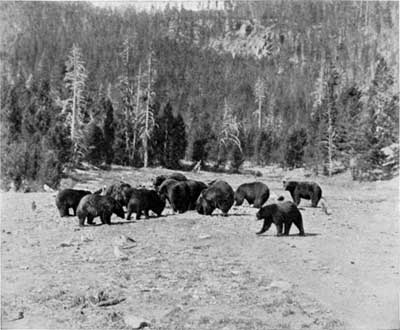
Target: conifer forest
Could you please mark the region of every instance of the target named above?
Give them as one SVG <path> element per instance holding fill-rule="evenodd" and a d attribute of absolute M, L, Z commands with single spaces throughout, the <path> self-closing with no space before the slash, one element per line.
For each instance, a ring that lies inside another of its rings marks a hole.
<path fill-rule="evenodd" d="M 382 1 L 275 1 L 216 1 L 215 7 L 195 10 L 172 4 L 143 11 L 133 6 L 117 7 L 98 6 L 83 2 L 1 2 L 1 168 L 3 183 L 12 182 L 18 187 L 22 181 L 38 181 L 56 187 L 64 170 L 85 161 L 95 165 L 118 164 L 137 167 L 160 166 L 175 169 L 182 168 L 180 160 L 208 164 L 214 169 L 230 167 L 233 172 L 246 160 L 259 165 L 278 164 L 286 168 L 306 167 L 317 173 L 328 175 L 351 168 L 355 179 L 385 178 L 398 164 L 399 105 L 398 98 L 398 3 Z M 393 158 L 388 161 L 385 150 L 389 148 Z"/>

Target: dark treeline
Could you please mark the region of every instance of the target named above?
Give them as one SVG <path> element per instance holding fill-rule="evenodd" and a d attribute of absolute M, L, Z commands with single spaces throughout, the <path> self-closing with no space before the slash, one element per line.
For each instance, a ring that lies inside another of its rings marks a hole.
<path fill-rule="evenodd" d="M 306 165 L 332 175 L 336 163 L 347 165 L 352 158 L 363 171 L 378 169 L 385 160 L 381 149 L 398 141 L 398 2 L 279 1 L 259 2 L 224 1 L 224 10 L 192 11 L 167 7 L 162 11 L 138 12 L 132 8 L 117 9 L 99 8 L 87 3 L 2 2 L 0 6 L 3 25 L 1 52 L 1 149 L 3 180 L 20 185 L 24 180 L 41 181 L 55 187 L 63 170 L 84 160 L 97 165 L 113 163 L 134 166 L 160 165 L 171 168 L 179 168 L 179 159 L 211 161 L 222 166 L 228 162 L 237 167 L 246 159 L 262 164 L 278 163 L 290 167 Z"/>

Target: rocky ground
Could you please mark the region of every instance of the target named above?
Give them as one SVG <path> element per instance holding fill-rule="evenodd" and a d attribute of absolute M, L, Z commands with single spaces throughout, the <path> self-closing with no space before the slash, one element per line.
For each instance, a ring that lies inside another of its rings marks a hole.
<path fill-rule="evenodd" d="M 255 221 L 256 210 L 247 205 L 231 209 L 229 217 L 222 217 L 219 212 L 209 218 L 192 211 L 174 216 L 168 207 L 162 217 L 136 221 L 128 221 L 112 216 L 113 225 L 79 228 L 77 218 L 60 218 L 54 203 L 55 193 L 1 193 L 1 268 L 2 328 L 131 329 L 147 323 L 151 329 L 399 329 L 399 303 L 398 178 L 386 182 L 360 183 L 351 181 L 349 173 L 331 178 L 306 178 L 320 183 L 332 214 L 327 216 L 321 208 L 313 209 L 305 200 L 300 205 L 307 237 L 299 237 L 294 226 L 290 237 L 276 237 L 274 227 L 261 237 L 255 235 L 263 223 Z M 161 169 L 135 170 L 115 166 L 112 171 L 81 171 L 62 185 L 94 190 L 120 179 L 135 185 L 149 185 L 152 177 L 169 171 Z M 282 177 L 295 173 L 285 173 L 278 169 L 268 169 L 257 179 L 266 183 L 273 193 L 269 202 L 280 195 L 290 198 L 282 189 Z M 203 173 L 187 173 L 188 177 L 206 181 L 217 178 L 225 180 L 235 188 L 241 183 L 254 181 L 254 176 Z M 125 241 L 126 236 L 136 241 Z"/>

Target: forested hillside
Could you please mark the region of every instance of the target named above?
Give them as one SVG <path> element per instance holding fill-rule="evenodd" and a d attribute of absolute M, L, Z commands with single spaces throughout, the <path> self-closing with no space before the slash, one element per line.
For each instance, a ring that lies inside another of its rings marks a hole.
<path fill-rule="evenodd" d="M 225 1 L 223 10 L 192 11 L 168 7 L 163 11 L 137 11 L 133 8 L 115 9 L 96 7 L 88 3 L 22 2 L 2 2 L 0 6 L 1 36 L 1 138 L 2 177 L 4 182 L 14 182 L 18 187 L 24 180 L 40 181 L 56 187 L 63 170 L 85 160 L 97 165 L 114 163 L 135 166 L 160 165 L 177 169 L 180 159 L 211 161 L 221 165 L 229 161 L 237 168 L 245 158 L 261 164 L 278 163 L 288 167 L 306 166 L 331 175 L 337 162 L 348 166 L 350 159 L 356 159 L 357 173 L 379 170 L 386 161 L 382 148 L 398 143 L 398 59 L 399 19 L 397 2 L 280 1 L 256 2 Z"/>

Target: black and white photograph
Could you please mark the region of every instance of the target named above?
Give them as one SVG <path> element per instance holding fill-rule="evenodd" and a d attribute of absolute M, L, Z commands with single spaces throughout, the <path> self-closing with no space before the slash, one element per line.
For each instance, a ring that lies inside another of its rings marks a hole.
<path fill-rule="evenodd" d="M 0 1 L 0 129 L 1 329 L 178 330 L 400 330 L 400 296 L 399 65 L 399 1 L 284 0 L 172 0 L 60 1 Z"/>

